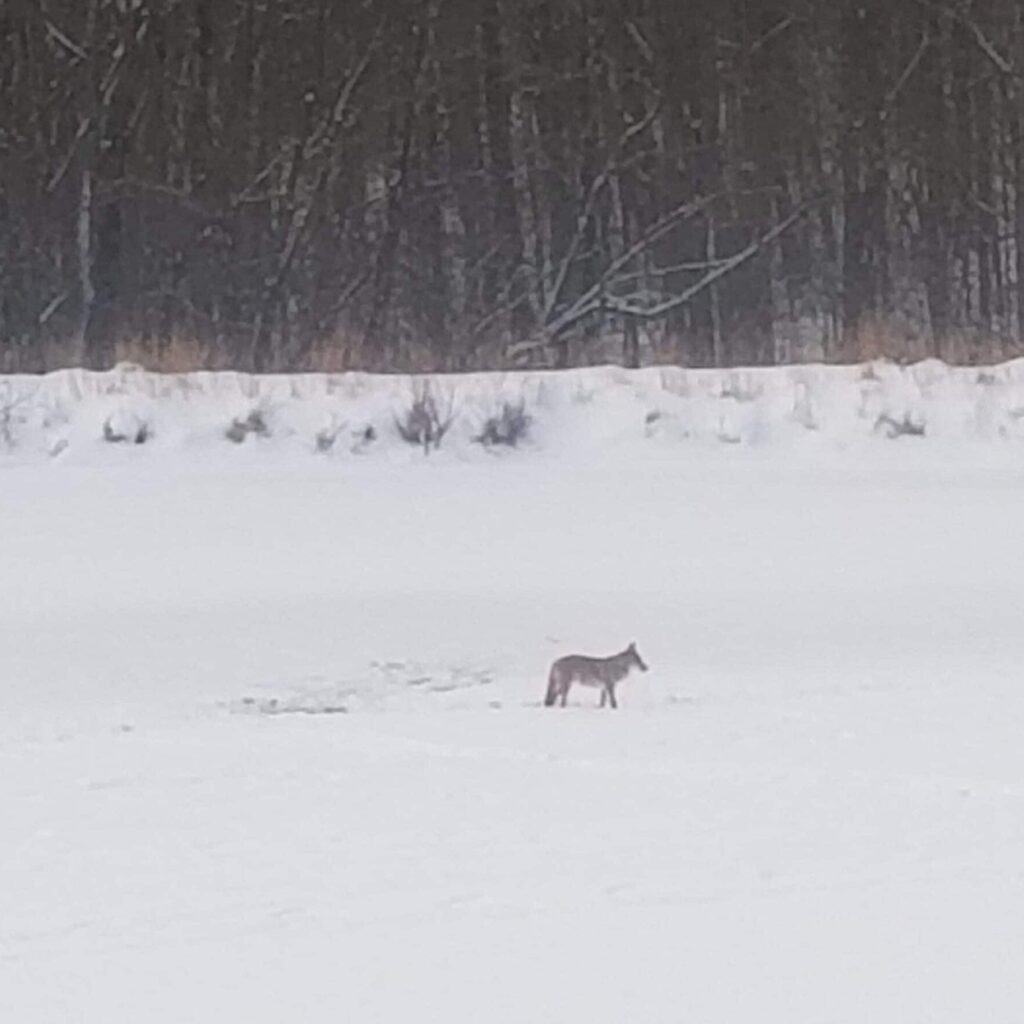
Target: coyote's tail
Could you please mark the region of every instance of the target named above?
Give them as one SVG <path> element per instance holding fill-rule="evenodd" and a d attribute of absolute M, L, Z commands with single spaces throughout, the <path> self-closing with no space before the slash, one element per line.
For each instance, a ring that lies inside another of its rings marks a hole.
<path fill-rule="evenodd" d="M 549 674 L 547 691 L 545 697 L 544 704 L 548 707 L 553 706 L 556 701 L 557 692 L 556 679 L 556 674 L 553 666 Z"/>

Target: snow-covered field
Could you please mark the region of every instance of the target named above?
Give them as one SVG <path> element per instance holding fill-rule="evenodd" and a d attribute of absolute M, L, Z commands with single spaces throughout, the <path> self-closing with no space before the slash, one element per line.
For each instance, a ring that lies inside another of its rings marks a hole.
<path fill-rule="evenodd" d="M 342 388 L 359 413 L 330 412 L 331 388 L 294 400 L 275 437 L 232 445 L 217 433 L 256 391 L 201 383 L 180 402 L 151 380 L 106 391 L 86 375 L 7 389 L 30 397 L 8 421 L 16 442 L 0 462 L 0 1021 L 4 1024 L 224 1024 L 228 1022 L 605 1022 L 986 1024 L 1024 1019 L 1024 445 L 1018 444 L 1018 365 L 984 379 L 892 371 L 893 385 L 857 373 L 782 384 L 783 373 L 666 387 L 664 377 L 585 373 L 528 385 L 536 440 L 517 452 L 486 453 L 459 436 L 428 459 L 385 436 L 400 384 Z M 597 711 L 595 693 L 575 691 L 567 710 L 540 707 L 549 662 L 563 652 L 611 653 L 634 639 L 652 671 L 621 684 L 619 712 Z M 101 426 L 113 415 L 154 423 L 154 437 L 143 446 L 104 443 Z M 894 422 L 928 422 L 925 435 L 890 439 L 875 426 L 886 408 Z M 312 439 L 327 418 L 355 441 L 315 454 Z M 511 386 L 506 378 L 468 389 L 477 409 Z M 364 451 L 357 436 L 376 415 L 379 451 Z"/>

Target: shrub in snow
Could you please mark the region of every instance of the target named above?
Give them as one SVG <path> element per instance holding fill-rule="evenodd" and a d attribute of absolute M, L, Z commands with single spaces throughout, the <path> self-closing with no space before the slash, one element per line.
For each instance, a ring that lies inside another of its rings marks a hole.
<path fill-rule="evenodd" d="M 357 453 L 363 451 L 371 445 L 377 438 L 377 433 L 372 424 L 355 433 L 355 443 L 352 448 L 352 451 Z"/>
<path fill-rule="evenodd" d="M 7 448 L 14 448 L 17 439 L 16 435 L 18 430 L 25 424 L 27 417 L 26 407 L 29 395 L 25 394 L 17 396 L 11 383 L 7 381 L 0 393 L 0 444 Z"/>
<path fill-rule="evenodd" d="M 657 433 L 663 418 L 663 413 L 658 409 L 654 409 L 647 412 L 644 421 L 644 432 L 646 437 L 651 438 Z"/>
<path fill-rule="evenodd" d="M 818 424 L 810 389 L 806 382 L 800 381 L 795 388 L 793 411 L 793 420 L 808 430 L 813 431 L 818 430 Z"/>
<path fill-rule="evenodd" d="M 315 438 L 315 452 L 326 454 L 334 450 L 339 439 L 346 430 L 347 422 L 338 423 L 333 421 L 318 432 Z M 350 437 L 352 441 L 350 450 L 354 453 L 358 453 L 364 450 L 376 439 L 376 432 L 371 424 L 365 427 L 351 432 Z"/>
<path fill-rule="evenodd" d="M 325 428 L 318 432 L 315 439 L 315 450 L 319 453 L 329 453 L 333 448 L 339 432 L 340 431 L 336 429 Z"/>
<path fill-rule="evenodd" d="M 103 426 L 103 438 L 106 442 L 117 444 L 121 443 L 138 445 L 145 444 L 152 436 L 152 431 L 150 425 L 140 417 L 132 413 L 116 413 L 106 419 Z"/>
<path fill-rule="evenodd" d="M 248 436 L 266 437 L 270 436 L 270 431 L 267 425 L 264 413 L 259 409 L 252 409 L 244 419 L 235 418 L 225 432 L 225 437 L 234 443 L 239 444 L 243 443 Z"/>
<path fill-rule="evenodd" d="M 345 423 L 338 423 L 333 417 L 331 422 L 317 433 L 315 440 L 315 450 L 319 453 L 328 453 L 333 449 L 339 435 L 344 428 Z"/>
<path fill-rule="evenodd" d="M 442 409 L 428 384 L 414 389 L 412 401 L 408 409 L 400 416 L 395 416 L 395 426 L 401 438 L 410 444 L 423 447 L 425 453 L 429 453 L 431 448 L 439 449 L 443 440 L 455 418 L 452 402 L 449 398 L 446 408 Z"/>
<path fill-rule="evenodd" d="M 731 399 L 740 403 L 748 403 L 753 402 L 760 398 L 762 393 L 761 388 L 747 381 L 740 374 L 733 374 L 722 386 L 720 393 L 721 399 Z"/>
<path fill-rule="evenodd" d="M 502 446 L 515 447 L 528 436 L 532 418 L 526 411 L 524 401 L 514 402 L 505 401 L 498 412 L 486 420 L 480 434 L 474 439 L 478 442 L 486 446 Z"/>
<path fill-rule="evenodd" d="M 912 417 L 908 412 L 900 420 L 884 413 L 878 417 L 874 429 L 876 433 L 884 433 L 887 438 L 894 439 L 904 436 L 914 436 L 921 437 L 925 436 L 926 428 L 925 422 L 921 419 Z"/>

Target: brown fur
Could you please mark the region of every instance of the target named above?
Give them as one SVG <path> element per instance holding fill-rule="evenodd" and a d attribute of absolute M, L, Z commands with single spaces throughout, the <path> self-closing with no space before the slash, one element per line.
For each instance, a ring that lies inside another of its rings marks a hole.
<path fill-rule="evenodd" d="M 602 691 L 599 706 L 603 707 L 607 702 L 615 710 L 618 706 L 615 695 L 615 687 L 634 667 L 646 672 L 648 667 L 639 655 L 635 643 L 631 643 L 625 650 L 609 657 L 598 658 L 581 655 L 570 655 L 557 659 L 551 666 L 544 706 L 552 706 L 559 702 L 564 708 L 570 687 L 574 682 L 584 686 L 600 687 Z"/>

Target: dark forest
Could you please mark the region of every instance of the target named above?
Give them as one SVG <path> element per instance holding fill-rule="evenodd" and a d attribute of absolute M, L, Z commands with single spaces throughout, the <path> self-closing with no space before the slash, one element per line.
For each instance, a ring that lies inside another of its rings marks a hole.
<path fill-rule="evenodd" d="M 963 364 L 1020 355 L 1024 238 L 1024 5 L 1018 0 L 146 0 L 3 0 L 0 4 L 0 370 L 32 372 L 70 364 L 103 368 L 123 359 L 165 369 L 450 371 L 615 362 L 715 366 L 936 357 Z"/>

